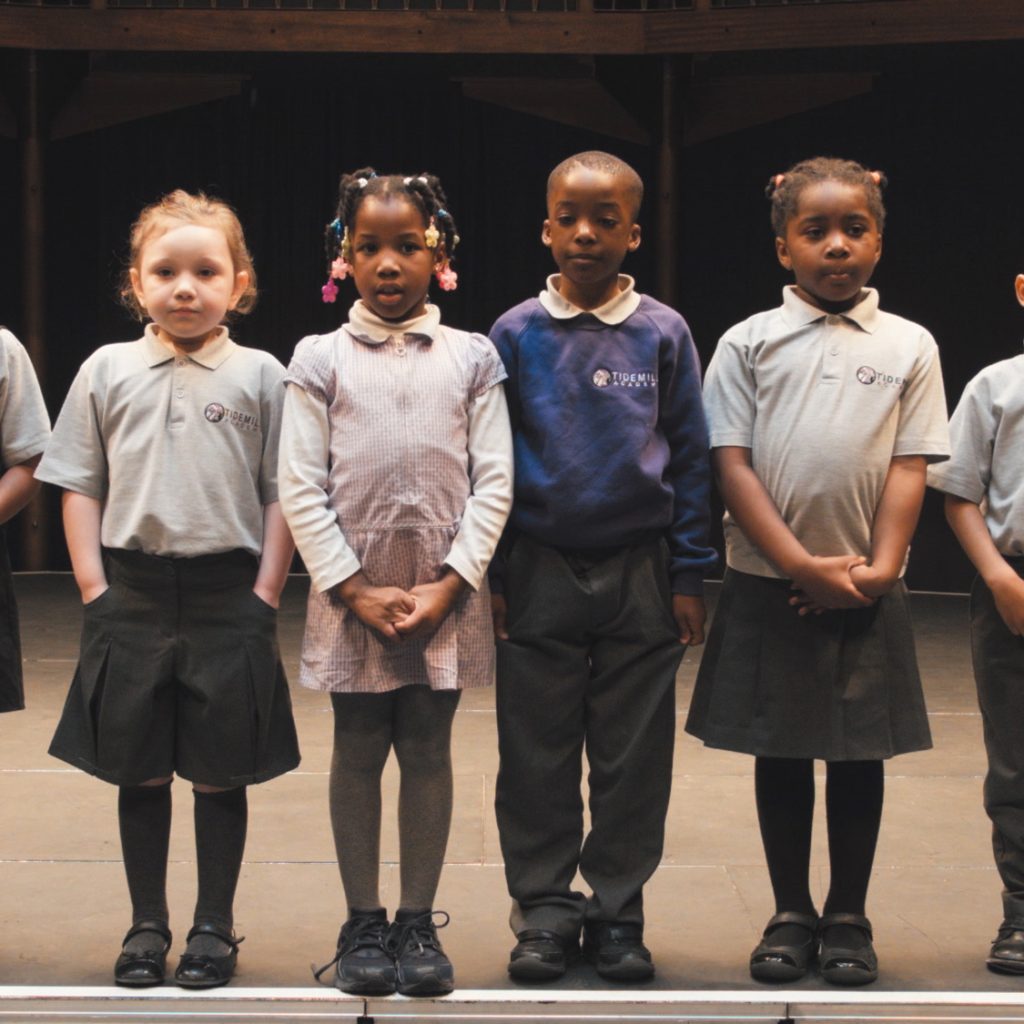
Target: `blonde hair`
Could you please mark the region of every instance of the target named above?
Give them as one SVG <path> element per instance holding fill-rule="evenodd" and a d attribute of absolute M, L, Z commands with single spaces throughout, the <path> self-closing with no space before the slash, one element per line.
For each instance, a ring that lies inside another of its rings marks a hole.
<path fill-rule="evenodd" d="M 235 272 L 245 271 L 248 275 L 248 282 L 232 312 L 236 314 L 248 313 L 254 306 L 257 299 L 256 275 L 251 255 L 246 244 L 242 227 L 233 209 L 225 202 L 202 192 L 192 194 L 180 189 L 168 194 L 143 209 L 132 226 L 130 235 L 128 264 L 121 276 L 119 297 L 128 310 L 140 320 L 145 319 L 145 311 L 139 303 L 132 286 L 130 274 L 131 269 L 139 269 L 143 249 L 149 241 L 180 225 L 195 224 L 219 229 L 225 237 Z"/>

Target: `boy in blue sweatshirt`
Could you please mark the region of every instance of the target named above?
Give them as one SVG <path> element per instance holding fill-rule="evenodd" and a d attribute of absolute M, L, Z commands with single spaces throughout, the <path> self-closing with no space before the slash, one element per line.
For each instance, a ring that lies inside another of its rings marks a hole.
<path fill-rule="evenodd" d="M 517 940 L 507 969 L 514 978 L 535 981 L 558 978 L 578 955 L 581 930 L 584 954 L 603 977 L 632 982 L 652 977 L 655 968 L 643 940 L 642 888 L 660 861 L 671 780 L 675 719 L 674 680 L 684 649 L 704 642 L 703 575 L 717 560 L 708 543 L 709 464 L 698 360 L 686 323 L 675 311 L 635 291 L 633 279 L 618 272 L 626 255 L 640 246 L 639 208 L 644 187 L 634 169 L 610 154 L 587 151 L 564 160 L 549 176 L 542 240 L 559 266 L 544 292 L 504 313 L 489 333 L 509 372 L 506 385 L 515 444 L 515 502 L 501 551 L 491 574 L 498 650 L 497 708 L 500 755 L 496 809 Z M 591 831 L 583 837 L 582 750 L 588 758 Z M 577 868 L 592 891 L 589 897 L 571 889 Z"/>

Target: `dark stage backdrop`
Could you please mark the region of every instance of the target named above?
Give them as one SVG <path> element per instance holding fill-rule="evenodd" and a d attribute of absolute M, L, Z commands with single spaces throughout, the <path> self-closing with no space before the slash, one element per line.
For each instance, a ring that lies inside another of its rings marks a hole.
<path fill-rule="evenodd" d="M 323 223 L 331 219 L 337 174 L 366 164 L 412 173 L 429 168 L 445 182 L 463 241 L 458 251 L 459 290 L 438 299 L 448 323 L 484 332 L 502 310 L 539 290 L 553 266 L 539 239 L 546 173 L 559 159 L 583 148 L 608 148 L 633 163 L 653 188 L 653 151 L 462 98 L 443 62 L 429 59 L 327 60 L 295 56 L 253 60 L 250 85 L 236 97 L 51 143 L 47 150 L 47 401 L 55 417 L 77 365 L 99 344 L 136 337 L 139 329 L 114 301 L 130 224 L 141 206 L 174 187 L 209 190 L 236 205 L 255 256 L 261 292 L 258 308 L 232 329 L 242 343 L 269 349 L 285 363 L 299 337 L 334 328 L 353 294 L 344 287 L 336 307 L 321 304 Z M 678 305 L 691 324 L 705 365 L 719 336 L 729 325 L 777 302 L 786 275 L 776 263 L 762 188 L 769 175 L 815 152 L 848 155 L 887 172 L 889 217 L 883 258 L 875 278 L 885 308 L 927 325 L 940 342 L 951 408 L 967 379 L 985 364 L 1019 352 L 1024 318 L 1012 295 L 1013 277 L 1024 266 L 1020 241 L 1022 149 L 1015 124 L 1021 47 L 989 47 L 979 51 L 915 51 L 894 62 L 891 50 L 878 59 L 885 67 L 872 94 L 680 150 L 681 224 L 663 226 L 677 237 L 681 263 Z M 5 244 L 0 246 L 1 322 L 21 330 L 18 148 L 0 139 L 0 196 Z M 970 574 L 931 496 L 912 553 L 910 583 L 923 589 L 966 589 Z M 648 243 L 626 265 L 644 290 L 654 290 L 654 246 Z M 67 568 L 55 493 L 51 526 L 51 567 Z M 632 75 L 636 63 L 607 65 L 607 74 Z M 640 217 L 653 242 L 652 203 Z M 786 55 L 773 55 L 776 71 L 786 71 Z"/>

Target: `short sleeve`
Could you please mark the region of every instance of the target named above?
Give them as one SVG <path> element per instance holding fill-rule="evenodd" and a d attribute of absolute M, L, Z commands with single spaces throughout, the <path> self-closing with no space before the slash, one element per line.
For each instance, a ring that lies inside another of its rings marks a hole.
<path fill-rule="evenodd" d="M 75 377 L 53 429 L 52 439 L 35 473 L 37 479 L 103 501 L 106 497 L 108 482 L 108 467 L 101 426 L 106 394 L 105 351 L 101 349 L 86 360 Z"/>
<path fill-rule="evenodd" d="M 42 453 L 50 437 L 50 421 L 33 366 L 26 350 L 11 332 L 0 328 L 0 430 L 0 455 L 4 469 L 20 464 Z"/>
<path fill-rule="evenodd" d="M 950 450 L 946 407 L 941 368 L 937 345 L 929 333 L 922 331 L 919 356 L 915 362 L 913 373 L 906 385 L 900 400 L 898 427 L 893 449 L 893 456 L 924 455 L 930 463 L 947 459 Z"/>
<path fill-rule="evenodd" d="M 709 443 L 712 448 L 731 446 L 752 448 L 756 413 L 755 398 L 756 389 L 749 358 L 749 343 L 739 334 L 730 330 L 720 341 L 705 374 L 703 398 L 709 433 Z"/>
<path fill-rule="evenodd" d="M 267 505 L 278 500 L 278 465 L 280 433 L 285 389 L 285 368 L 275 359 L 269 355 L 264 366 L 261 396 L 261 422 L 263 426 L 263 448 L 259 476 L 259 487 L 262 504 Z"/>
<path fill-rule="evenodd" d="M 312 396 L 328 405 L 334 401 L 336 384 L 334 352 L 336 333 L 331 335 L 306 337 L 299 342 L 287 369 L 284 383 L 297 385 Z"/>
<path fill-rule="evenodd" d="M 999 424 L 991 394 L 987 375 L 984 371 L 968 383 L 949 423 L 951 456 L 949 461 L 928 468 L 928 482 L 931 487 L 978 504 L 986 497 L 991 477 L 993 450 Z"/>
<path fill-rule="evenodd" d="M 507 379 L 508 375 L 495 347 L 487 337 L 479 334 L 470 334 L 473 357 L 473 376 L 469 391 L 469 396 L 473 401 L 498 384 Z"/>

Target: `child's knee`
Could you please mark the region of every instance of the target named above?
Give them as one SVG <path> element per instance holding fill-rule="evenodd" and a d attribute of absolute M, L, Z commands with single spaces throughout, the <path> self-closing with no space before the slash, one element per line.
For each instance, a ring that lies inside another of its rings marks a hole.
<path fill-rule="evenodd" d="M 425 773 L 432 773 L 451 770 L 450 742 L 448 734 L 418 733 L 414 735 L 396 736 L 394 743 L 397 760 L 401 769 Z"/>

